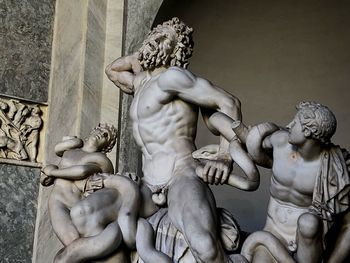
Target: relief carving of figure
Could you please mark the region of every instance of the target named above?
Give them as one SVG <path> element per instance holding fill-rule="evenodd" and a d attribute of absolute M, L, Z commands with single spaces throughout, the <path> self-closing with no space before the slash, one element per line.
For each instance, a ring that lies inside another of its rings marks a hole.
<path fill-rule="evenodd" d="M 39 132 L 42 125 L 41 112 L 40 108 L 37 106 L 35 106 L 31 108 L 30 112 L 30 116 L 29 116 L 25 119 L 20 127 L 20 129 L 23 135 L 26 139 L 25 141 L 24 148 L 26 151 L 28 155 L 28 157 L 31 162 L 35 162 L 36 160 L 37 152 L 39 137 Z"/>
<path fill-rule="evenodd" d="M 39 132 L 42 125 L 41 111 L 38 105 L 26 105 L 16 100 L 7 100 L 1 99 L 0 104 L 0 157 L 4 158 L 20 160 L 28 160 L 32 162 L 36 162 L 39 137 Z"/>

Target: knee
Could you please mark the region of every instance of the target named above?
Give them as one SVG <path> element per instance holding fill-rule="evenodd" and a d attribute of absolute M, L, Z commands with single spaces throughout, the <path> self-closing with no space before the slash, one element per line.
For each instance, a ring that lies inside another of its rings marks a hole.
<path fill-rule="evenodd" d="M 316 237 L 320 232 L 321 224 L 320 219 L 316 216 L 310 213 L 305 213 L 300 216 L 298 220 L 298 228 L 299 232 L 304 238 L 308 238 L 311 239 Z"/>
<path fill-rule="evenodd" d="M 220 242 L 218 238 L 218 240 L 216 240 L 208 235 L 196 239 L 195 244 L 189 244 L 192 248 L 193 253 L 195 254 L 196 258 L 200 259 L 200 262 L 217 262 L 217 260 L 219 256 L 219 249 L 218 251 L 219 246 L 218 242 Z"/>

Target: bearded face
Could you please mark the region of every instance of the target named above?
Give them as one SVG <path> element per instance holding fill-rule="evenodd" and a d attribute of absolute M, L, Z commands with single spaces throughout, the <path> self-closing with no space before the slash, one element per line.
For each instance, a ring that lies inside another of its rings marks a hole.
<path fill-rule="evenodd" d="M 139 50 L 139 55 L 138 60 L 139 58 L 140 63 L 144 70 L 151 70 L 158 67 L 165 66 L 169 66 L 170 61 L 176 44 L 176 32 L 170 27 L 160 27 L 153 31 L 144 42 Z"/>

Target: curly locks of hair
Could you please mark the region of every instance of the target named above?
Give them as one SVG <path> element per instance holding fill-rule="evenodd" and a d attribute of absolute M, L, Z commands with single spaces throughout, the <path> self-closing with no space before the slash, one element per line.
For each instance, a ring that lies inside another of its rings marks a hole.
<path fill-rule="evenodd" d="M 151 31 L 139 50 L 139 54 L 138 58 L 144 70 L 151 70 L 157 67 L 166 65 L 187 68 L 189 63 L 188 59 L 192 56 L 193 50 L 193 41 L 192 37 L 193 29 L 188 26 L 176 17 L 175 17 L 170 20 L 163 23 L 157 26 Z M 145 52 L 145 46 L 151 41 L 155 41 L 156 46 L 151 47 L 155 50 Z"/>
<path fill-rule="evenodd" d="M 110 125 L 106 123 L 100 123 L 94 128 L 93 128 L 90 134 L 97 133 L 107 133 L 107 137 L 108 145 L 101 149 L 101 152 L 106 153 L 110 152 L 113 148 L 116 142 L 117 136 L 117 129 L 112 125 Z"/>
<path fill-rule="evenodd" d="M 311 137 L 315 139 L 319 140 L 323 143 L 329 143 L 331 138 L 334 134 L 336 130 L 337 123 L 336 119 L 334 115 L 329 108 L 321 104 L 314 102 L 300 102 L 296 107 L 298 111 L 297 114 L 300 120 L 303 130 L 308 129 L 311 133 Z"/>

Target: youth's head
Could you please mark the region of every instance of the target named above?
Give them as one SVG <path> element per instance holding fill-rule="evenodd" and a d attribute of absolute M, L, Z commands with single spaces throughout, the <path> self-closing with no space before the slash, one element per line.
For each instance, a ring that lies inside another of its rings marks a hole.
<path fill-rule="evenodd" d="M 193 48 L 193 44 L 192 35 L 193 29 L 187 26 L 177 18 L 172 18 L 172 19 L 161 24 L 156 27 L 151 31 L 139 50 L 139 61 L 144 70 L 150 70 L 164 66 L 177 66 L 186 68 L 189 64 L 188 59 L 192 56 Z"/>
<path fill-rule="evenodd" d="M 117 130 L 113 125 L 109 125 L 105 123 L 100 123 L 99 125 L 94 128 L 93 129 L 90 133 L 85 142 L 95 146 L 97 150 L 98 151 L 106 153 L 111 151 L 114 146 L 116 142 L 117 134 Z"/>
<path fill-rule="evenodd" d="M 336 130 L 337 121 L 334 115 L 329 108 L 325 106 L 315 102 L 302 102 L 296 107 L 298 111 L 294 120 L 295 124 L 294 129 L 296 129 L 299 121 L 301 130 L 306 138 L 311 138 L 319 141 L 323 143 L 329 143 Z M 290 134 L 293 130 L 293 127 L 290 127 Z"/>

